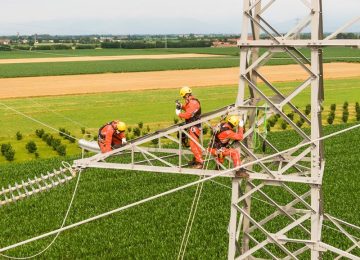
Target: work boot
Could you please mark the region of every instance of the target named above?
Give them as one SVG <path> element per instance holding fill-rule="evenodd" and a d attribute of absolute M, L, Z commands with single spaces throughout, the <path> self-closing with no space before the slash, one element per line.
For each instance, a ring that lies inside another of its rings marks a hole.
<path fill-rule="evenodd" d="M 203 163 L 197 162 L 193 165 L 193 167 L 191 168 L 198 169 L 202 169 L 203 167 Z"/>
<path fill-rule="evenodd" d="M 235 177 L 237 178 L 241 178 L 245 179 L 249 178 L 249 174 L 245 171 L 247 170 L 242 168 L 240 169 L 235 172 Z"/>

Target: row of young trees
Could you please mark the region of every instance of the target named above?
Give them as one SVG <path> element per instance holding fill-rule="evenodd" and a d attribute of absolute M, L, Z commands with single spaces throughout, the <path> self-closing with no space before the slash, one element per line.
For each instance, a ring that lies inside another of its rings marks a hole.
<path fill-rule="evenodd" d="M 61 143 L 61 139 L 56 138 L 52 135 L 47 133 L 42 129 L 37 129 L 35 132 L 35 134 L 45 142 L 46 142 L 47 145 L 51 147 L 61 156 L 65 156 L 66 154 L 66 146 L 62 144 Z"/>

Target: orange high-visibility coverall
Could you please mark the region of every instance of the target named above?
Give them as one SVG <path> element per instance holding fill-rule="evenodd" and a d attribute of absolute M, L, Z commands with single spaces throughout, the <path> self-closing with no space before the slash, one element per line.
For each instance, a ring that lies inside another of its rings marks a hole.
<path fill-rule="evenodd" d="M 233 129 L 229 123 L 222 123 L 220 126 L 220 131 L 216 134 L 215 139 L 212 146 L 209 150 L 212 155 L 216 156 L 219 163 L 223 163 L 224 161 L 224 157 L 229 156 L 230 156 L 233 162 L 235 168 L 241 164 L 240 155 L 238 151 L 238 150 L 231 148 L 228 147 L 229 141 L 232 140 L 236 140 L 240 141 L 243 140 L 243 128 L 239 127 L 238 129 L 238 133 L 234 132 Z"/>
<path fill-rule="evenodd" d="M 112 148 L 116 148 L 121 146 L 122 144 L 122 139 L 125 138 L 125 132 L 119 132 L 114 128 L 113 123 L 109 123 L 111 124 L 108 124 L 103 127 L 99 131 L 98 143 L 100 147 L 102 153 L 108 152 L 112 150 Z"/>
<path fill-rule="evenodd" d="M 201 109 L 200 102 L 193 96 L 189 96 L 185 103 L 182 107 L 183 112 L 179 114 L 179 117 L 186 120 L 185 121 L 186 123 L 190 123 L 199 119 L 201 114 Z M 192 152 L 194 155 L 196 162 L 201 163 L 203 163 L 202 155 L 202 151 L 200 147 L 190 138 L 189 137 L 189 142 L 190 148 Z M 191 137 L 199 143 L 200 130 L 200 126 L 196 125 L 189 128 L 188 132 Z"/>

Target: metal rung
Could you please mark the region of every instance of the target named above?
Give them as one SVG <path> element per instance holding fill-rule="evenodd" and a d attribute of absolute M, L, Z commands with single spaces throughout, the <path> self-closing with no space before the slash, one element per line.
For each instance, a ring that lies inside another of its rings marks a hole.
<path fill-rule="evenodd" d="M 15 186 L 17 193 L 18 191 L 18 196 L 20 199 L 23 195 L 20 190 L 19 188 L 19 184 L 18 186 L 17 182 L 15 182 Z"/>
<path fill-rule="evenodd" d="M 42 173 L 41 176 L 42 181 L 45 185 L 45 189 L 48 190 L 53 186 L 49 185 L 45 180 L 46 178 Z"/>
<path fill-rule="evenodd" d="M 42 190 L 41 189 L 42 187 L 39 182 L 39 179 L 36 175 L 35 177 L 35 181 L 38 186 L 38 189 Z"/>
<path fill-rule="evenodd" d="M 3 195 L 4 193 L 5 202 L 9 200 L 6 195 L 4 187 L 2 187 Z"/>
<path fill-rule="evenodd" d="M 26 196 L 29 196 L 29 192 L 26 187 L 27 186 L 27 182 L 26 184 L 22 179 L 22 186 L 25 192 Z"/>
<path fill-rule="evenodd" d="M 29 179 L 31 178 L 28 178 L 28 182 L 30 187 L 31 187 L 33 193 L 34 193 L 36 189 L 34 187 L 31 180 Z M 34 180 L 34 182 L 35 182 L 35 181 Z"/>

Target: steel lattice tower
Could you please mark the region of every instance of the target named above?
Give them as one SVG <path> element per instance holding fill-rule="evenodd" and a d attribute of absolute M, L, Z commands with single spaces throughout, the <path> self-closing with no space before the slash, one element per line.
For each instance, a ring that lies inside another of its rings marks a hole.
<path fill-rule="evenodd" d="M 299 144 L 321 138 L 322 134 L 321 111 L 321 105 L 324 98 L 322 47 L 327 46 L 359 46 L 359 40 L 332 40 L 338 33 L 359 20 L 358 18 L 349 23 L 323 40 L 322 6 L 322 0 L 300 0 L 308 9 L 308 15 L 286 34 L 281 34 L 264 18 L 263 13 L 272 7 L 275 0 L 267 1 L 266 5 L 264 0 L 243 0 L 243 11 L 241 39 L 238 43 L 240 50 L 240 73 L 238 93 L 236 105 L 241 106 L 245 105 L 245 89 L 249 88 L 250 98 L 250 105 L 254 106 L 266 103 L 270 108 L 271 112 L 279 115 L 299 136 L 301 140 Z M 272 177 L 268 180 L 262 181 L 255 184 L 255 175 L 245 185 L 245 192 L 241 193 L 241 180 L 234 178 L 232 182 L 232 198 L 231 217 L 229 227 L 229 244 L 228 259 L 255 259 L 258 251 L 264 252 L 273 259 L 281 258 L 286 259 L 297 259 L 298 255 L 310 251 L 311 259 L 320 259 L 322 251 L 329 250 L 341 255 L 347 253 L 321 242 L 322 225 L 324 220 L 334 220 L 322 211 L 322 199 L 321 195 L 325 162 L 322 142 L 318 141 L 302 149 L 295 149 L 278 157 L 270 164 L 260 163 L 261 172 Z M 272 56 L 279 52 L 284 53 L 298 64 L 299 70 L 303 70 L 306 74 L 306 79 L 298 86 L 292 89 L 290 93 L 285 94 L 261 72 L 262 65 L 266 64 Z M 255 194 L 259 194 L 275 207 L 275 211 L 260 220 L 256 220 L 257 211 L 252 212 L 251 199 Z M 275 185 L 294 199 L 285 205 L 281 205 L 263 191 L 266 187 Z M 311 106 L 310 119 L 298 108 L 292 100 L 310 87 L 309 102 Z M 283 110 L 285 106 L 310 126 L 311 134 L 306 134 Z M 286 226 L 281 226 L 276 230 L 268 231 L 266 226 L 280 215 L 285 216 L 289 221 Z M 309 25 L 311 30 L 311 39 L 305 40 L 295 39 L 298 34 Z M 255 160 L 259 159 L 254 150 L 242 144 L 242 151 Z M 305 192 L 300 193 L 291 188 L 293 182 L 304 187 Z M 311 58 L 307 59 L 297 47 L 310 49 Z M 261 124 L 256 118 L 253 112 L 249 112 L 250 124 Z M 287 234 L 294 229 L 300 229 L 298 238 Z M 260 242 L 255 239 L 255 232 L 261 232 L 264 238 Z M 269 244 L 275 245 L 282 254 L 276 254 L 276 250 L 269 250 Z M 265 53 L 260 56 L 259 51 L 260 46 L 265 49 Z M 273 150 L 278 151 L 268 140 L 264 139 Z M 310 222 L 310 229 L 306 229 L 305 222 Z M 345 255 L 351 259 L 360 259 L 355 256 Z M 265 89 L 273 93 L 271 95 L 263 93 Z M 292 247 L 288 246 L 289 242 L 297 245 Z M 261 40 L 260 35 L 266 36 Z M 303 165 L 308 165 L 306 170 Z M 272 165 L 275 161 L 276 167 Z"/>

